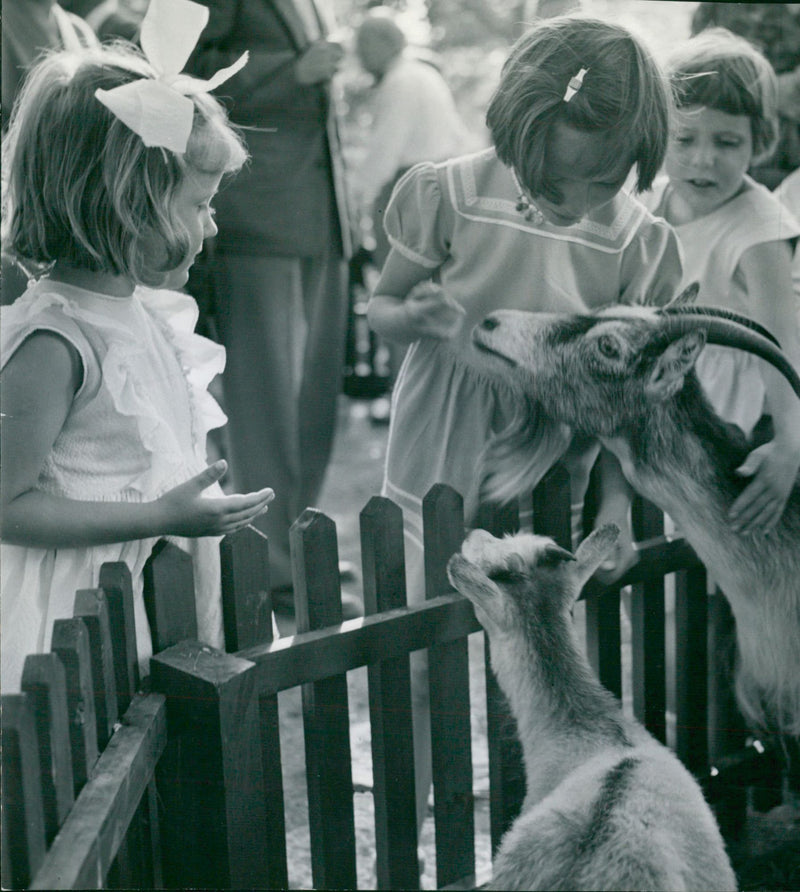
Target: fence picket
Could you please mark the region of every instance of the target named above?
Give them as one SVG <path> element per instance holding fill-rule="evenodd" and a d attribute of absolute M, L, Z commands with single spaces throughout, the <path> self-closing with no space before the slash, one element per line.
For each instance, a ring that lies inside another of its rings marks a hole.
<path fill-rule="evenodd" d="M 312 874 L 315 888 L 356 889 L 355 829 L 350 748 L 347 680 L 345 675 L 335 675 L 320 681 L 303 685 L 302 690 L 311 849 Z M 307 508 L 290 529 L 297 629 L 300 633 L 341 623 L 342 615 L 336 532 L 334 523 L 319 511 Z"/>
<path fill-rule="evenodd" d="M 697 774 L 705 768 L 708 758 L 708 741 L 706 732 L 708 700 L 708 668 L 707 651 L 708 617 L 707 577 L 704 567 L 681 571 L 676 574 L 675 621 L 676 650 L 675 665 L 676 752 L 689 769 Z"/>
<path fill-rule="evenodd" d="M 88 629 L 81 618 L 57 619 L 53 627 L 51 649 L 61 660 L 65 669 L 70 738 L 72 757 L 74 792 L 78 795 L 98 757 L 97 737 Z"/>
<path fill-rule="evenodd" d="M 417 831 L 415 811 L 415 777 L 409 656 L 405 655 L 369 664 L 368 672 L 376 846 L 376 874 L 379 888 L 419 889 L 419 871 L 417 861 Z M 373 497 L 360 513 L 360 524 L 365 614 L 369 615 L 405 606 L 406 594 L 402 516 L 399 507 L 386 498 Z"/>
<path fill-rule="evenodd" d="M 437 885 L 445 886 L 475 873 L 474 830 L 474 799 L 472 785 L 468 649 L 465 637 L 446 644 L 434 644 L 428 650 L 429 666 L 432 759 L 436 840 Z M 447 560 L 461 547 L 464 536 L 463 502 L 461 496 L 448 486 L 437 484 L 430 489 L 423 500 L 423 516 L 426 598 L 430 599 L 452 590 L 446 575 Z"/>
<path fill-rule="evenodd" d="M 272 625 L 268 540 L 255 521 L 253 526 L 224 537 L 220 545 L 222 597 L 226 650 L 232 652 L 270 642 L 273 636 Z M 265 792 L 266 832 L 263 844 L 267 854 L 265 887 L 272 889 L 283 889 L 288 887 L 283 784 L 278 699 L 276 694 L 264 694 L 259 697 L 258 716 L 262 758 L 262 773 Z"/>
<path fill-rule="evenodd" d="M 525 796 L 526 782 L 522 750 L 517 734 L 516 723 L 507 700 L 501 689 L 491 668 L 491 652 L 489 636 L 484 632 L 485 671 L 486 675 L 487 743 L 489 762 L 490 806 L 490 828 L 492 851 L 496 851 L 503 836 L 519 813 Z M 519 506 L 515 502 L 503 507 L 492 505 L 482 506 L 476 520 L 476 527 L 486 530 L 496 536 L 517 531 L 519 527 Z"/>
<path fill-rule="evenodd" d="M 30 702 L 35 723 L 39 755 L 46 842 L 49 846 L 74 803 L 74 793 L 68 722 L 65 667 L 55 653 L 27 655 L 25 662 L 20 686 Z"/>
<path fill-rule="evenodd" d="M 634 714 L 657 739 L 666 743 L 666 717 L 665 580 L 663 575 L 656 575 L 642 582 L 631 586 L 632 681 Z M 632 507 L 634 535 L 637 542 L 662 536 L 664 531 L 664 514 L 652 505 L 637 498 Z"/>
<path fill-rule="evenodd" d="M 119 714 L 124 714 L 139 686 L 139 672 L 135 632 L 135 623 L 132 584 L 130 570 L 124 562 L 107 562 L 101 566 L 99 584 L 105 593 L 109 610 L 109 621 L 111 637 L 114 644 L 114 670 Z"/>
<path fill-rule="evenodd" d="M 221 582 L 226 650 L 232 652 L 272 639 L 271 603 L 268 541 L 265 535 L 255 527 L 245 528 L 225 537 L 220 544 L 221 570 Z"/>
<path fill-rule="evenodd" d="M 26 888 L 41 864 L 45 854 L 45 833 L 38 747 L 31 705 L 26 694 L 2 695 L 2 727 L 0 737 L 2 752 L 2 870 L 2 886 L 7 889 Z"/>
<path fill-rule="evenodd" d="M 166 540 L 159 540 L 144 567 L 144 598 L 151 634 L 154 654 L 184 640 L 198 638 L 192 560 L 190 555 Z"/>
<path fill-rule="evenodd" d="M 73 615 L 82 618 L 89 634 L 93 686 L 98 748 L 101 752 L 106 746 L 112 735 L 118 716 L 113 650 L 110 632 L 108 607 L 103 589 L 83 589 L 76 592 Z"/>

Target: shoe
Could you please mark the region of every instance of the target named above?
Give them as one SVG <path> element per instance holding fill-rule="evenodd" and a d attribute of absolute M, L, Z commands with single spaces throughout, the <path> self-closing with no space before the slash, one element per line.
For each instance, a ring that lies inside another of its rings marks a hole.
<path fill-rule="evenodd" d="M 273 612 L 283 616 L 294 617 L 295 613 L 293 586 L 280 586 L 271 591 Z M 343 621 L 360 617 L 364 615 L 364 610 L 362 602 L 357 596 L 347 593 L 342 593 L 341 600 Z"/>

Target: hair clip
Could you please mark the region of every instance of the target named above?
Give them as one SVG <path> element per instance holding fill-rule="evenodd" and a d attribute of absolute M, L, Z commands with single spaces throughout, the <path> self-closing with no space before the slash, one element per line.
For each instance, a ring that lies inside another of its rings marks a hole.
<path fill-rule="evenodd" d="M 208 81 L 181 73 L 208 21 L 209 13 L 207 8 L 190 0 L 151 0 L 140 29 L 140 44 L 145 56 L 157 73 L 157 77 L 139 79 L 109 90 L 96 89 L 95 95 L 120 121 L 140 136 L 146 146 L 160 146 L 179 154 L 185 153 L 193 124 L 194 104 L 189 97 L 194 94 L 208 93 L 226 81 L 243 67 L 248 59 L 247 51 L 231 65 L 217 72 Z"/>
<path fill-rule="evenodd" d="M 588 69 L 581 68 L 576 75 L 571 78 L 564 93 L 563 100 L 566 103 L 570 102 L 574 95 L 581 89 L 585 75 L 590 70 Z"/>

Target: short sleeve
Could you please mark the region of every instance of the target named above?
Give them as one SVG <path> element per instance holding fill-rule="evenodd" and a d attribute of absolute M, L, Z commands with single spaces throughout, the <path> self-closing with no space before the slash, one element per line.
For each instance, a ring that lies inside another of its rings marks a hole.
<path fill-rule="evenodd" d="M 683 265 L 678 237 L 672 227 L 662 219 L 647 215 L 636 235 L 625 250 L 622 268 L 622 285 L 621 302 L 636 305 L 664 305 L 677 295 L 681 284 Z"/>
<path fill-rule="evenodd" d="M 453 212 L 442 189 L 438 171 L 440 166 L 425 162 L 410 169 L 396 184 L 384 215 L 384 224 L 388 239 L 392 247 L 409 260 L 431 270 L 438 268 L 448 258 L 453 224 Z"/>

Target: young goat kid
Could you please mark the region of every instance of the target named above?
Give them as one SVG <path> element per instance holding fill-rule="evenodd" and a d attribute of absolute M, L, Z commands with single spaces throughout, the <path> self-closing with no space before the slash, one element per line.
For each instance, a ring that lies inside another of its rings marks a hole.
<path fill-rule="evenodd" d="M 743 534 L 733 529 L 727 512 L 747 481 L 736 473 L 749 451 L 742 432 L 722 422 L 711 408 L 694 373 L 693 366 L 706 341 L 752 351 L 779 368 L 800 396 L 800 379 L 780 350 L 766 337 L 729 318 L 721 318 L 710 308 L 676 307 L 661 311 L 615 308 L 590 317 L 505 311 L 490 315 L 473 331 L 474 344 L 485 353 L 488 363 L 526 390 L 545 417 L 569 426 L 575 433 L 596 437 L 619 458 L 624 474 L 635 489 L 673 519 L 731 603 L 736 622 L 739 657 L 737 692 L 740 708 L 754 725 L 796 737 L 800 736 L 800 483 L 796 483 L 778 525 L 767 534 Z M 494 496 L 504 497 L 501 486 Z"/>
<path fill-rule="evenodd" d="M 577 644 L 570 612 L 581 588 L 615 544 L 619 530 L 607 524 L 590 535 L 572 555 L 547 538 L 527 533 L 499 540 L 483 530 L 474 530 L 448 564 L 449 581 L 471 602 L 490 639 L 492 667 L 516 717 L 526 767 L 527 791 L 521 814 L 502 840 L 493 867 L 492 888 L 522 890 L 733 890 L 737 886 L 716 822 L 695 780 L 674 755 L 634 720 L 624 716 L 617 700 L 599 684 Z"/>

